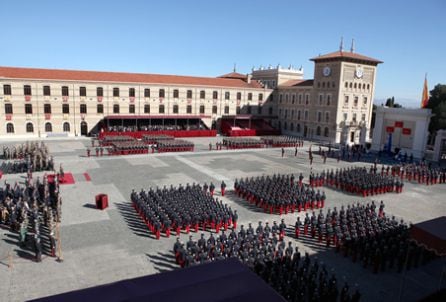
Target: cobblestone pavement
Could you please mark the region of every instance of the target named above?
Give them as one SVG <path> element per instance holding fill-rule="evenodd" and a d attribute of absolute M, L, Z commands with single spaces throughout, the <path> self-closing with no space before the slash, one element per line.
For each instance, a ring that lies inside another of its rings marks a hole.
<path fill-rule="evenodd" d="M 154 240 L 130 206 L 129 197 L 131 190 L 172 184 L 201 183 L 213 181 L 218 188 L 222 179 L 232 188 L 234 178 L 279 173 L 302 173 L 307 177 L 310 170 L 307 151 L 308 142 L 294 158 L 294 148 L 286 149 L 285 158 L 281 157 L 280 148 L 274 149 L 223 151 L 208 151 L 209 141 L 215 142 L 221 138 L 194 138 L 196 152 L 136 155 L 123 157 L 85 157 L 86 146 L 90 146 L 90 139 L 50 140 L 46 141 L 55 158 L 56 166 L 62 163 L 65 171 L 74 174 L 75 184 L 61 186 L 63 201 L 63 218 L 61 230 L 62 237 L 63 263 L 57 263 L 54 258 L 46 257 L 41 264 L 31 261 L 32 251 L 19 249 L 17 235 L 0 228 L 0 301 L 20 301 L 145 275 L 158 273 L 176 268 L 171 251 L 175 237 Z M 309 240 L 286 237 L 286 241 L 294 241 L 302 251 L 307 251 L 335 271 L 340 281 L 345 278 L 352 287 L 357 283 L 365 301 L 396 301 L 402 280 L 402 274 L 387 272 L 376 275 L 347 259 Z M 444 185 L 424 186 L 406 184 L 402 194 L 389 194 L 377 196 L 376 201 L 384 200 L 387 213 L 414 223 L 445 215 L 446 211 L 446 190 Z M 441 262 L 437 261 L 420 268 L 411 270 L 405 275 L 403 301 L 414 301 L 437 288 L 440 276 Z M 223 198 L 217 191 L 217 196 L 239 211 L 240 224 L 254 223 L 284 219 L 292 228 L 298 214 L 269 215 L 248 206 L 230 192 Z M 371 199 L 344 194 L 326 188 L 327 198 L 326 207 L 339 207 L 356 201 L 367 202 Z M 353 164 L 329 159 L 325 165 L 316 155 L 312 170 L 317 172 L 323 169 L 349 166 Z M 99 193 L 108 193 L 110 206 L 106 211 L 95 210 L 94 205 L 94 196 Z M 6 175 L 1 179 L 12 183 L 16 181 L 24 182 L 24 175 Z M 8 252 L 13 256 L 13 268 L 8 268 Z M 186 241 L 188 235 L 182 233 L 181 240 Z M 89 173 L 91 182 L 84 177 L 84 173 Z M 354 165 L 369 165 L 361 162 Z"/>

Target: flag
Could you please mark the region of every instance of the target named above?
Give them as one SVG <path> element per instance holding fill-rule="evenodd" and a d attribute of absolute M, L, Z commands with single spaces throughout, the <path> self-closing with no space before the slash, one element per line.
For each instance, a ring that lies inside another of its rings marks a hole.
<path fill-rule="evenodd" d="M 427 76 L 425 76 L 423 91 L 422 95 L 421 108 L 426 108 L 427 104 L 428 106 L 429 96 L 427 80 Z"/>

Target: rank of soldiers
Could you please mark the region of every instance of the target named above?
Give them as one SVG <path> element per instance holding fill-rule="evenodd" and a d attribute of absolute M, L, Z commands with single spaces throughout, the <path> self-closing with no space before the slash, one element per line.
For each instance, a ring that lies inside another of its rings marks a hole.
<path fill-rule="evenodd" d="M 118 155 L 137 154 L 144 154 L 148 153 L 149 148 L 148 147 L 145 143 L 140 141 L 135 140 L 133 141 L 116 141 L 112 143 L 112 147 L 111 151 L 108 151 L 113 155 Z"/>
<path fill-rule="evenodd" d="M 38 178 L 34 181 L 28 180 L 25 187 L 18 185 L 17 183 L 13 186 L 7 183 L 0 190 L 0 224 L 8 227 L 11 232 L 18 233 L 19 245 L 23 248 L 31 248 L 35 253 L 35 261 L 40 263 L 43 254 L 56 257 L 56 238 L 55 234 L 56 223 L 61 222 L 61 205 L 62 201 L 60 195 L 57 181 L 50 184 L 45 176 L 42 181 Z"/>
<path fill-rule="evenodd" d="M 221 229 L 227 229 L 231 226 L 236 228 L 238 219 L 237 210 L 233 211 L 231 207 L 211 195 L 216 186 L 211 183 L 209 187 L 206 183 L 202 186 L 194 183 L 195 184 L 176 187 L 151 188 L 147 191 L 142 190 L 137 194 L 134 190 L 131 194 L 131 201 L 133 206 L 153 234 L 154 234 L 158 240 L 163 232 L 167 238 L 173 230 L 178 236 L 183 229 L 188 234 L 191 230 L 198 232 L 199 229 L 204 230 L 213 229 L 218 232 Z"/>
<path fill-rule="evenodd" d="M 258 139 L 241 137 L 227 137 L 229 138 L 224 138 L 222 142 L 224 146 L 228 149 L 236 149 L 255 148 L 264 148 L 266 144 L 262 141 Z"/>
<path fill-rule="evenodd" d="M 327 171 L 324 170 L 320 173 L 310 173 L 310 186 L 316 187 L 324 185 L 333 188 L 346 192 L 359 195 L 363 197 L 391 192 L 401 193 L 404 185 L 404 183 L 400 177 L 389 176 L 376 173 L 372 166 L 369 171 L 366 167 L 350 167 Z"/>
<path fill-rule="evenodd" d="M 47 146 L 42 142 L 27 142 L 21 144 L 15 145 L 3 146 L 3 158 L 5 159 L 0 168 L 5 174 L 22 173 L 26 172 L 31 173 L 37 171 L 50 171 L 54 170 L 54 161 L 48 150 Z"/>
<path fill-rule="evenodd" d="M 422 164 L 411 163 L 409 164 L 404 164 L 396 165 L 392 166 L 391 171 L 392 176 L 398 176 L 407 181 L 415 183 L 428 185 L 441 184 L 446 184 L 446 169 L 437 167 L 433 168 L 428 165 Z M 389 175 L 389 168 L 385 169 L 382 165 L 381 171 L 381 175 Z"/>
<path fill-rule="evenodd" d="M 174 137 L 169 135 L 159 134 L 155 135 L 143 135 L 143 141 L 147 144 L 155 144 L 161 141 L 172 140 L 174 140 Z"/>
<path fill-rule="evenodd" d="M 133 136 L 126 135 L 113 135 L 109 136 L 104 136 L 100 142 L 101 146 L 109 146 L 116 142 L 130 142 L 135 141 L 135 138 L 131 137 Z"/>
<path fill-rule="evenodd" d="M 302 147 L 303 145 L 303 139 L 301 138 L 289 136 L 263 136 L 260 138 L 264 143 L 264 144 L 270 147 Z"/>
<path fill-rule="evenodd" d="M 325 192 L 316 191 L 308 185 L 303 183 L 304 176 L 300 174 L 298 179 L 296 180 L 293 174 L 285 175 L 275 174 L 272 176 L 263 176 L 240 179 L 236 179 L 234 183 L 234 190 L 238 196 L 264 210 L 264 212 L 272 214 L 277 213 L 281 214 L 290 212 L 294 213 L 297 209 L 298 212 L 307 210 L 308 209 L 323 208 L 325 204 L 326 198 Z"/>
<path fill-rule="evenodd" d="M 315 258 L 311 259 L 307 252 L 303 258 L 297 246 L 293 247 L 292 243 L 281 240 L 279 234 L 284 231 L 285 226 L 278 226 L 275 221 L 271 227 L 267 221 L 264 226 L 260 221 L 255 229 L 250 223 L 247 228 L 242 225 L 238 233 L 233 229 L 210 235 L 206 239 L 204 234 L 196 241 L 191 235 L 185 245 L 178 238 L 173 247 L 176 261 L 181 267 L 187 267 L 234 257 L 246 265 L 269 284 L 288 301 L 359 301 L 360 295 L 358 289 L 351 294 L 347 282 L 340 291 L 337 279 L 334 274 L 329 275 L 327 268 Z"/>
<path fill-rule="evenodd" d="M 175 140 L 167 140 L 159 141 L 157 144 L 157 149 L 159 153 L 164 152 L 176 152 L 189 151 L 193 151 L 194 149 L 194 143 L 191 142 L 186 140 L 177 139 Z"/>
<path fill-rule="evenodd" d="M 364 205 L 359 203 L 341 207 L 339 212 L 335 206 L 332 212 L 329 208 L 325 214 L 321 209 L 318 215 L 313 211 L 311 216 L 307 213 L 303 223 L 298 216 L 295 226 L 295 238 L 310 237 L 327 246 L 332 246 L 345 257 L 350 256 L 353 262 L 361 262 L 364 268 L 371 268 L 374 273 L 396 268 L 398 272 L 402 272 L 404 260 L 408 257 L 407 268 L 416 267 L 421 263 L 425 263 L 436 255 L 422 247 L 417 246 L 409 240 L 409 227 L 402 221 L 397 221 L 395 217 L 389 218 L 385 214 L 382 200 L 377 210 L 377 205 L 373 201 Z"/>

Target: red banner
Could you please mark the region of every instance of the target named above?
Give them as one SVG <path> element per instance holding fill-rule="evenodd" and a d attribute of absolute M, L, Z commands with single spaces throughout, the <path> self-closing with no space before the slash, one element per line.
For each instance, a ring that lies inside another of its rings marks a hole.
<path fill-rule="evenodd" d="M 10 114 L 6 114 L 6 120 L 8 121 L 12 120 L 12 115 Z"/>
<path fill-rule="evenodd" d="M 67 102 L 68 100 L 68 96 L 64 96 L 62 97 L 63 101 L 63 102 Z"/>
<path fill-rule="evenodd" d="M 402 134 L 405 135 L 410 135 L 411 133 L 411 129 L 409 128 L 403 128 L 402 130 Z"/>
<path fill-rule="evenodd" d="M 30 101 L 31 99 L 31 95 L 25 95 L 25 101 Z"/>
<path fill-rule="evenodd" d="M 393 133 L 394 131 L 394 127 L 389 126 L 387 127 L 386 128 L 386 132 L 389 133 Z"/>
<path fill-rule="evenodd" d="M 135 97 L 129 97 L 131 103 L 133 103 L 135 101 Z"/>
<path fill-rule="evenodd" d="M 51 114 L 45 114 L 45 118 L 46 120 L 50 120 L 51 118 Z"/>
<path fill-rule="evenodd" d="M 98 96 L 97 99 L 98 102 L 102 102 L 103 98 L 102 96 Z"/>
<path fill-rule="evenodd" d="M 395 125 L 394 127 L 397 128 L 403 128 L 404 123 L 401 121 L 397 121 L 396 120 Z"/>

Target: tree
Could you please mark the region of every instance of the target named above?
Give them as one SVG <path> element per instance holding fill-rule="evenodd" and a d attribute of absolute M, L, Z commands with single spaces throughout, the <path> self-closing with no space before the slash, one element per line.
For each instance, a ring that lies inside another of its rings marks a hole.
<path fill-rule="evenodd" d="M 442 129 L 446 129 L 446 85 L 441 84 L 437 84 L 434 89 L 430 91 L 430 97 L 428 103 L 426 107 L 432 110 L 433 115 L 430 121 L 429 130 L 430 134 L 435 136 L 436 131 Z"/>

